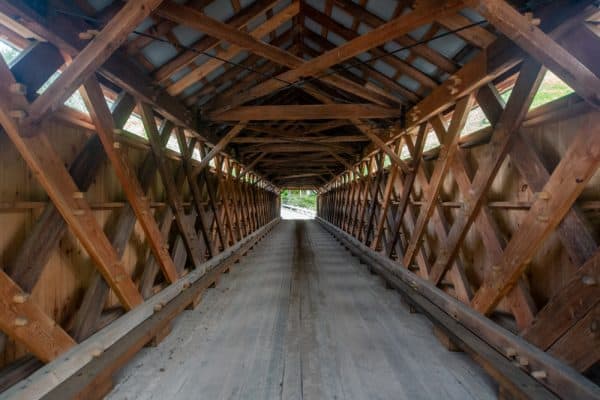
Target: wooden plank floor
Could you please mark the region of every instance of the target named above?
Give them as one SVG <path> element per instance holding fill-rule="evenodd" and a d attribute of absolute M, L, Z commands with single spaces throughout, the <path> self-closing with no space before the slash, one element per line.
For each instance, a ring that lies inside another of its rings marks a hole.
<path fill-rule="evenodd" d="M 465 354 L 448 352 L 433 338 L 429 321 L 421 315 L 410 314 L 397 293 L 388 290 L 314 221 L 283 221 L 224 277 L 217 288 L 209 290 L 200 306 L 194 311 L 186 311 L 177 319 L 172 333 L 156 348 L 143 350 L 115 378 L 116 387 L 108 398 L 115 399 L 402 399 L 474 399 L 496 398 L 496 386 Z"/>

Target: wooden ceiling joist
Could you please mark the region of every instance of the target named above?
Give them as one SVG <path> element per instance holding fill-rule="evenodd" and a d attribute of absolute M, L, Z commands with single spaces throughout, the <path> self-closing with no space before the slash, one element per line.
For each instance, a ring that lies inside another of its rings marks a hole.
<path fill-rule="evenodd" d="M 279 64 L 291 68 L 295 68 L 304 63 L 301 59 L 288 53 L 285 51 L 261 41 L 248 34 L 229 26 L 186 7 L 178 5 L 172 2 L 168 2 L 163 4 L 158 10 L 159 14 L 166 18 L 197 29 L 210 35 L 238 46 Z M 366 99 L 384 105 L 390 105 L 390 99 L 385 99 L 381 96 L 350 81 L 334 76 L 324 78 L 326 82 L 333 83 L 348 91 L 355 92 Z"/>
<path fill-rule="evenodd" d="M 367 104 L 327 104 L 325 105 L 281 105 L 246 106 L 238 107 L 223 113 L 213 113 L 209 114 L 209 119 L 216 121 L 238 121 L 243 120 L 247 121 L 292 120 L 319 120 L 360 118 L 367 119 L 396 119 L 400 117 L 400 110 Z"/>
<path fill-rule="evenodd" d="M 432 21 L 437 17 L 459 11 L 466 6 L 465 2 L 457 1 L 449 5 L 433 7 L 426 10 L 421 9 L 399 17 L 349 42 L 343 44 L 335 49 L 324 54 L 319 57 L 303 63 L 301 66 L 277 76 L 277 79 L 271 79 L 255 87 L 246 93 L 233 99 L 225 99 L 217 101 L 216 112 L 221 112 L 229 108 L 239 105 L 268 94 L 287 85 L 283 82 L 294 83 L 303 77 L 316 75 L 330 67 L 385 43 L 393 38 L 399 37 L 415 29 Z"/>

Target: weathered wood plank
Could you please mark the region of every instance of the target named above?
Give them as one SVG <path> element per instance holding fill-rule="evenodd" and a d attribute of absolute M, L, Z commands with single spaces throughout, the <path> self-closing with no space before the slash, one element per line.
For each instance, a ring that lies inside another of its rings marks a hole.
<path fill-rule="evenodd" d="M 85 81 L 81 93 L 91 116 L 105 151 L 118 178 L 129 203 L 145 233 L 148 243 L 160 265 L 167 280 L 172 283 L 178 279 L 178 275 L 151 211 L 145 191 L 141 186 L 131 167 L 115 141 L 115 126 L 100 86 L 96 79 L 93 77 Z"/>
<path fill-rule="evenodd" d="M 0 122 L 7 134 L 36 176 L 40 183 L 45 189 L 59 211 L 82 243 L 84 247 L 101 271 L 125 307 L 129 309 L 134 307 L 140 303 L 142 299 L 133 282 L 121 264 L 113 248 L 95 218 L 87 202 L 83 199 L 78 198 L 79 189 L 45 135 L 22 135 L 18 123 L 11 117 L 10 112 L 15 107 L 22 109 L 27 107 L 26 100 L 10 93 L 9 86 L 15 82 L 10 71 L 4 62 L 0 60 L 0 72 L 2 87 L 2 96 L 0 96 Z"/>
<path fill-rule="evenodd" d="M 600 146 L 598 142 L 600 135 L 600 114 L 596 112 L 587 115 L 575 138 L 543 189 L 550 196 L 537 199 L 522 221 L 519 228 L 513 235 L 504 252 L 503 258 L 500 263 L 500 274 L 492 281 L 487 281 L 481 286 L 472 302 L 474 308 L 483 313 L 489 313 L 516 283 L 540 244 L 556 227 L 571 208 L 575 200 L 584 188 L 586 183 L 595 172 L 600 164 Z"/>
<path fill-rule="evenodd" d="M 70 348 L 76 345 L 75 341 L 53 320 L 28 298 L 28 294 L 24 293 L 4 272 L 0 271 L 0 317 L 0 329 L 14 340 L 22 344 L 38 358 L 44 362 L 49 362 Z"/>

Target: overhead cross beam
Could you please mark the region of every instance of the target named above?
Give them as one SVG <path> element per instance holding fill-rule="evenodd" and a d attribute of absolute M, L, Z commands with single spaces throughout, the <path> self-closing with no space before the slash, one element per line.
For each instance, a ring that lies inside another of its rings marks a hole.
<path fill-rule="evenodd" d="M 293 68 L 303 65 L 303 60 L 279 48 L 263 42 L 250 35 L 187 7 L 169 1 L 157 9 L 157 13 L 163 17 L 197 29 L 217 38 L 221 39 L 259 55 L 278 64 Z M 350 92 L 381 105 L 393 105 L 398 103 L 398 99 L 391 99 L 351 81 L 335 76 L 322 77 L 325 82 Z"/>
<path fill-rule="evenodd" d="M 329 68 L 346 60 L 385 43 L 390 40 L 401 36 L 421 26 L 431 22 L 437 17 L 457 12 L 466 6 L 468 2 L 455 0 L 450 2 L 441 2 L 437 5 L 417 9 L 410 13 L 400 16 L 385 24 L 316 58 L 302 63 L 295 68 L 265 82 L 234 98 L 216 100 L 215 112 L 222 112 L 226 110 L 271 93 L 288 85 L 286 82 L 294 83 L 303 78 L 317 75 Z"/>
<path fill-rule="evenodd" d="M 238 107 L 223 113 L 213 113 L 209 114 L 209 119 L 216 121 L 235 121 L 246 120 L 250 121 L 273 120 L 316 120 L 339 119 L 352 119 L 356 118 L 371 119 L 399 118 L 400 114 L 400 109 L 382 107 L 369 104 L 326 104 L 324 105 L 278 105 L 246 106 Z"/>
<path fill-rule="evenodd" d="M 184 51 L 168 62 L 158 68 L 153 75 L 156 80 L 160 83 L 164 83 L 168 81 L 170 77 L 183 69 L 197 59 L 200 53 L 209 51 L 223 42 L 211 36 L 205 35 L 197 41 L 189 46 L 189 50 Z M 277 0 L 258 0 L 225 21 L 225 23 L 238 29 L 242 29 L 246 27 L 249 22 L 258 17 L 276 5 Z M 172 21 L 166 20 L 163 22 L 171 24 L 173 27 L 177 25 Z M 191 3 L 187 6 L 196 8 L 195 4 Z"/>
<path fill-rule="evenodd" d="M 222 52 L 218 53 L 218 58 L 211 59 L 196 67 L 182 78 L 178 80 L 167 88 L 168 92 L 172 95 L 177 95 L 193 84 L 207 77 L 212 72 L 216 70 L 228 60 L 233 59 L 244 50 L 236 45 L 232 45 Z M 268 19 L 265 23 L 261 24 L 250 33 L 251 36 L 259 40 L 268 34 L 274 31 L 298 14 L 300 10 L 300 6 L 299 2 L 292 2 L 289 6 L 274 16 Z"/>

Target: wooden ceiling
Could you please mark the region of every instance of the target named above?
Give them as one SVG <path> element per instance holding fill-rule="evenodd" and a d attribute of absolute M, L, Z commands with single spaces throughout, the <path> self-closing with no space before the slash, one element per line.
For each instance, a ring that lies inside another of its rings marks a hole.
<path fill-rule="evenodd" d="M 392 132 L 405 126 L 406 111 L 423 99 L 468 61 L 497 38 L 487 22 L 476 12 L 464 7 L 468 2 L 421 2 L 401 0 L 328 0 L 324 1 L 272 0 L 189 0 L 163 2 L 144 22 L 135 28 L 119 51 L 123 57 L 143 68 L 156 88 L 177 99 L 201 119 L 201 126 L 210 141 L 231 140 L 220 144 L 244 163 L 280 187 L 288 186 L 318 188 L 351 166 L 375 146 L 392 157 L 392 162 L 402 162 L 384 142 Z M 107 1 L 80 0 L 47 7 L 46 13 L 55 12 L 74 23 L 101 30 L 122 7 L 121 0 Z"/>
<path fill-rule="evenodd" d="M 128 38 L 98 71 L 108 80 L 101 82 L 122 89 L 153 104 L 159 112 L 177 124 L 194 129 L 208 144 L 229 153 L 265 179 L 281 187 L 321 188 L 374 150 L 381 151 L 406 172 L 407 167 L 391 144 L 391 139 L 423 119 L 420 110 L 444 111 L 427 106 L 428 102 L 450 104 L 457 94 L 463 93 L 457 72 L 461 71 L 501 36 L 475 9 L 481 6 L 480 2 L 467 1 L 365 0 L 194 0 L 170 1 L 158 2 L 143 23 L 123 21 L 116 31 Z M 70 1 L 52 0 L 27 4 L 62 30 L 55 37 L 63 49 L 71 47 L 74 55 L 110 23 L 115 25 L 115 18 L 125 3 L 121 1 L 82 0 Z M 39 120 L 61 94 L 60 90 L 34 106 L 31 121 Z M 512 5 L 522 11 L 547 5 L 543 2 L 511 1 Z M 10 15 L 11 9 L 12 0 L 1 8 Z M 294 173 L 283 167 L 286 161 L 294 166 Z M 505 79 L 506 73 L 486 78 Z M 76 37 L 63 46 L 66 36 Z"/>

